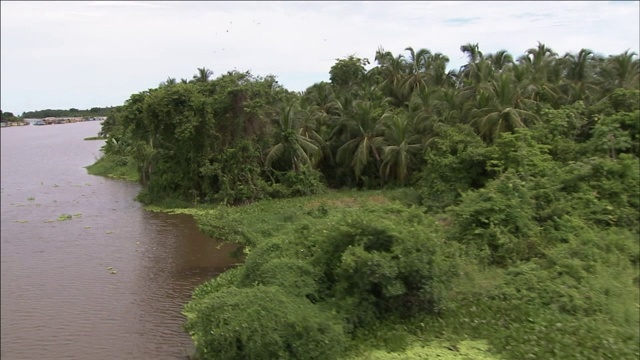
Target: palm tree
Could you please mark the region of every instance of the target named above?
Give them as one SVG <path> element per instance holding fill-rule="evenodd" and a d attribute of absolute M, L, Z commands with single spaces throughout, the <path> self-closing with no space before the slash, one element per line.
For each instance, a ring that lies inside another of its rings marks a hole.
<path fill-rule="evenodd" d="M 384 126 L 384 143 L 382 157 L 381 174 L 383 179 L 388 180 L 391 175 L 403 185 L 406 181 L 410 173 L 411 164 L 421 148 L 420 137 L 411 133 L 412 126 L 411 122 L 406 114 L 401 113 L 388 116 Z"/>
<path fill-rule="evenodd" d="M 165 81 L 160 83 L 159 86 L 163 87 L 161 86 L 173 85 L 177 83 L 176 79 L 171 77 L 168 77 Z"/>
<path fill-rule="evenodd" d="M 533 105 L 533 101 L 526 99 L 521 95 L 517 86 L 513 80 L 513 76 L 509 74 L 500 74 L 497 79 L 491 81 L 481 89 L 476 100 L 476 109 L 472 111 L 472 120 L 471 124 L 475 126 L 481 136 L 487 140 L 492 141 L 496 139 L 500 133 L 507 131 L 512 131 L 516 128 L 527 126 L 527 122 L 537 120 L 537 116 L 529 111 L 528 108 Z"/>
<path fill-rule="evenodd" d="M 332 162 L 333 160 L 331 151 L 328 144 L 326 143 L 325 138 L 328 138 L 328 127 L 326 123 L 328 115 L 322 111 L 319 107 L 315 105 L 303 106 L 300 108 L 296 117 L 298 121 L 298 134 L 319 147 L 318 158 L 319 161 L 322 157 L 327 157 Z"/>
<path fill-rule="evenodd" d="M 426 87 L 427 73 L 426 74 L 427 66 L 427 59 L 431 56 L 431 52 L 427 49 L 421 49 L 416 52 L 412 47 L 408 47 L 404 50 L 409 52 L 408 60 L 406 63 L 407 74 L 403 78 L 400 85 L 404 94 L 410 94 L 414 91 L 421 88 Z"/>
<path fill-rule="evenodd" d="M 204 83 L 208 82 L 210 78 L 213 74 L 213 71 L 210 70 L 205 67 L 201 68 L 198 68 L 198 73 L 192 77 L 194 82 L 199 82 Z"/>
<path fill-rule="evenodd" d="M 314 105 L 319 107 L 320 110 L 329 115 L 335 96 L 333 89 L 330 83 L 326 82 L 320 82 L 314 84 L 306 89 L 303 94 L 301 101 L 303 105 L 308 106 Z"/>
<path fill-rule="evenodd" d="M 435 100 L 434 108 L 436 116 L 440 118 L 445 123 L 450 125 L 461 122 L 464 100 L 460 89 L 456 88 L 448 88 L 442 90 L 438 95 Z"/>
<path fill-rule="evenodd" d="M 414 92 L 410 100 L 408 110 L 413 120 L 413 125 L 415 126 L 415 130 L 420 133 L 428 136 L 431 130 L 435 116 L 435 107 L 437 98 L 442 90 L 438 87 L 432 86 L 431 87 L 420 89 Z"/>
<path fill-rule="evenodd" d="M 523 95 L 532 100 L 549 102 L 558 105 L 563 102 L 561 93 L 557 87 L 563 78 L 561 67 L 561 63 L 557 61 L 557 53 L 539 41 L 537 47 L 528 49 L 525 54 L 518 59 L 519 65 L 512 68 L 517 82 L 521 84 L 523 91 Z"/>
<path fill-rule="evenodd" d="M 578 100 L 590 100 L 587 98 L 600 92 L 598 87 L 593 84 L 594 76 L 595 64 L 599 61 L 599 57 L 592 51 L 588 49 L 582 49 L 576 54 L 568 53 L 563 57 L 564 61 L 565 75 L 566 81 L 564 85 L 565 94 L 569 97 L 570 101 L 574 102 Z"/>
<path fill-rule="evenodd" d="M 475 63 L 483 59 L 483 53 L 480 51 L 478 42 L 474 44 L 470 43 L 461 46 L 460 49 L 468 58 L 469 59 L 469 63 Z"/>
<path fill-rule="evenodd" d="M 446 70 L 447 65 L 449 62 L 449 58 L 441 53 L 437 53 L 430 56 L 427 61 L 428 84 L 434 86 L 441 88 L 446 88 L 455 86 L 457 74 L 455 70 Z"/>
<path fill-rule="evenodd" d="M 498 73 L 502 72 L 514 64 L 514 60 L 512 56 L 505 50 L 501 50 L 493 54 L 488 54 L 487 59 L 491 64 L 494 70 Z"/>
<path fill-rule="evenodd" d="M 344 164 L 348 164 L 353 170 L 356 177 L 356 181 L 360 179 L 364 168 L 373 161 L 377 168 L 381 160 L 380 149 L 383 139 L 380 135 L 382 131 L 381 121 L 386 110 L 382 104 L 375 104 L 371 102 L 359 100 L 355 102 L 353 110 L 347 114 L 333 131 L 331 138 L 339 141 L 343 144 L 338 148 L 336 155 L 336 159 Z"/>
<path fill-rule="evenodd" d="M 611 87 L 616 88 L 638 89 L 640 84 L 640 61 L 635 52 L 631 52 L 628 50 L 619 55 L 609 57 L 606 62 L 606 67 L 610 84 Z"/>
<path fill-rule="evenodd" d="M 271 167 L 274 161 L 283 158 L 291 162 L 291 169 L 297 172 L 304 166 L 312 165 L 316 159 L 316 157 L 319 153 L 319 148 L 312 140 L 299 134 L 298 123 L 295 118 L 295 104 L 281 107 L 280 115 L 274 121 L 276 128 L 275 130 L 276 144 L 267 150 L 267 155 L 265 161 L 266 167 Z"/>
<path fill-rule="evenodd" d="M 404 82 L 406 71 L 406 63 L 402 54 L 395 57 L 388 55 L 384 55 L 383 61 L 384 61 L 380 72 L 383 79 L 380 87 L 387 96 L 393 99 L 395 106 L 403 106 L 409 98 L 410 93 L 407 93 Z"/>

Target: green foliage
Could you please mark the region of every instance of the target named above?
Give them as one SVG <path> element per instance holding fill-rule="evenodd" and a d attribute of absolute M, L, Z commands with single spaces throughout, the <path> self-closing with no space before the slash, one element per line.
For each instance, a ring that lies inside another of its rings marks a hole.
<path fill-rule="evenodd" d="M 631 89 L 617 88 L 611 93 L 607 99 L 607 103 L 605 106 L 609 107 L 614 112 L 632 112 L 640 110 L 640 91 L 636 89 Z M 604 111 L 607 111 L 607 108 L 605 107 Z"/>
<path fill-rule="evenodd" d="M 185 307 L 187 318 L 186 328 L 193 337 L 199 358 L 204 359 L 335 359 L 344 351 L 345 339 L 341 326 L 329 314 L 321 312 L 313 305 L 306 300 L 297 298 L 276 287 L 257 287 L 240 289 L 233 287 L 225 288 L 213 293 L 207 297 L 193 302 Z"/>
<path fill-rule="evenodd" d="M 11 122 L 14 121 L 19 121 L 20 119 L 11 112 L 2 112 L 2 110 L 0 110 L 0 120 L 5 121 Z"/>
<path fill-rule="evenodd" d="M 580 239 L 557 247 L 548 253 L 542 259 L 507 270 L 504 284 L 489 296 L 492 311 L 507 327 L 496 337 L 495 344 L 513 358 L 532 356 L 539 358 L 585 359 L 631 359 L 638 356 L 640 340 L 638 329 L 640 325 L 637 307 L 638 288 L 630 288 L 633 276 L 637 274 L 637 258 L 638 250 L 637 237 L 625 232 L 610 231 L 606 232 L 583 232 Z M 525 338 L 527 342 L 521 342 L 518 338 Z"/>
<path fill-rule="evenodd" d="M 621 153 L 631 153 L 636 156 L 640 156 L 640 111 L 636 110 L 633 112 L 619 112 L 611 115 L 605 116 L 597 122 L 592 132 L 592 137 L 588 143 L 592 153 L 601 155 L 608 156 L 614 159 Z"/>
<path fill-rule="evenodd" d="M 580 141 L 583 130 L 587 124 L 587 120 L 583 113 L 586 111 L 583 102 L 577 102 L 569 106 L 564 106 L 559 109 L 552 109 L 549 107 L 544 107 L 541 111 L 541 121 L 532 126 L 531 129 L 534 137 L 538 143 L 548 146 L 548 150 L 553 159 L 558 161 L 565 162 L 578 160 L 581 155 Z"/>
<path fill-rule="evenodd" d="M 367 337 L 380 343 L 379 347 L 418 357 L 427 352 L 410 345 L 410 339 L 441 338 L 458 345 L 467 338 L 487 340 L 492 349 L 509 358 L 590 359 L 639 357 L 637 308 L 640 218 L 640 111 L 637 56 L 629 52 L 605 58 L 587 49 L 560 56 L 541 42 L 517 60 L 504 51 L 485 55 L 475 43 L 460 47 L 469 60 L 459 71 L 447 71 L 447 56 L 407 46 L 408 56 L 378 49 L 374 68 L 366 72 L 367 60 L 349 56 L 330 68 L 331 83 L 317 83 L 300 95 L 281 88 L 273 76 L 261 77 L 233 71 L 214 79 L 204 66 L 191 82 L 178 83 L 170 79 L 157 88 L 132 95 L 122 107 L 112 109 L 100 135 L 105 137 L 103 165 L 136 170 L 143 187 L 141 201 L 168 206 L 196 206 L 181 212 L 194 214 L 203 230 L 214 237 L 245 245 L 246 264 L 198 288 L 185 311 L 192 336 L 202 356 L 229 358 L 325 358 L 339 356 L 325 347 L 329 338 L 344 344 L 343 327 L 356 343 Z M 394 192 L 379 193 L 326 191 L 327 186 L 365 189 L 411 185 Z M 390 326 L 400 321 L 405 328 Z"/>
<path fill-rule="evenodd" d="M 512 169 L 495 180 L 488 183 L 484 188 L 463 194 L 461 202 L 457 205 L 450 208 L 449 213 L 454 224 L 450 230 L 449 237 L 479 251 L 483 256 L 486 262 L 497 265 L 506 265 L 529 259 L 537 254 L 539 247 L 537 238 L 539 231 L 539 227 L 535 220 L 533 202 L 525 182 L 520 179 Z"/>
<path fill-rule="evenodd" d="M 246 202 L 251 202 L 263 198 L 268 190 L 268 186 L 265 180 L 260 176 L 261 172 L 261 168 L 259 164 L 260 158 L 260 154 L 254 149 L 254 145 L 248 141 L 239 142 L 236 147 L 224 149 L 225 151 L 215 156 L 216 161 L 202 167 L 200 171 L 206 180 L 205 187 L 210 195 L 205 200 L 213 200 L 225 204 L 236 204 Z"/>
<path fill-rule="evenodd" d="M 438 231 L 438 226 L 417 210 L 409 210 L 398 205 L 382 208 L 363 208 L 357 215 L 351 216 L 321 237 L 316 261 L 323 274 L 322 285 L 325 290 L 324 296 L 333 298 L 340 302 L 338 306 L 345 314 L 351 330 L 367 326 L 390 315 L 406 317 L 422 312 L 437 313 L 445 306 L 442 296 L 449 283 L 456 276 L 457 262 L 457 247 L 452 243 L 445 243 Z"/>
<path fill-rule="evenodd" d="M 435 341 L 427 343 L 417 341 L 413 343 L 406 349 L 392 352 L 385 350 L 369 350 L 357 355 L 348 358 L 348 360 L 413 360 L 430 359 L 453 360 L 496 360 L 500 358 L 490 352 L 486 341 L 475 341 L 467 340 L 456 344 L 452 344 L 442 341 Z"/>
<path fill-rule="evenodd" d="M 305 196 L 317 194 L 324 192 L 326 188 L 321 178 L 322 174 L 314 169 L 304 168 L 302 170 L 298 171 L 276 172 L 274 178 L 276 182 L 271 187 L 269 190 L 269 195 L 273 198 L 279 198 L 301 196 Z"/>
<path fill-rule="evenodd" d="M 344 87 L 357 85 L 357 84 L 365 74 L 366 70 L 364 66 L 369 64 L 368 59 L 362 59 L 351 55 L 343 59 L 336 59 L 337 62 L 332 66 L 329 72 L 332 85 L 339 87 Z"/>
<path fill-rule="evenodd" d="M 128 157 L 124 156 L 120 156 L 113 154 L 115 155 L 104 155 L 93 164 L 86 167 L 88 173 L 92 175 L 96 175 L 109 177 L 117 179 L 123 179 L 128 181 L 137 182 L 139 179 L 138 171 L 134 161 Z"/>
<path fill-rule="evenodd" d="M 616 160 L 604 158 L 591 158 L 570 165 L 558 173 L 556 187 L 561 191 L 557 205 L 559 212 L 567 212 L 588 222 L 602 227 L 619 226 L 637 231 L 639 225 L 638 210 L 640 206 L 640 175 L 638 171 L 640 164 L 639 159 L 632 155 L 624 154 Z"/>
<path fill-rule="evenodd" d="M 487 158 L 485 154 L 485 146 L 480 137 L 473 132 L 472 128 L 466 125 L 456 125 L 454 126 L 443 126 L 439 128 L 437 134 L 429 143 L 425 151 L 424 164 L 418 177 L 417 186 L 422 198 L 422 204 L 429 210 L 440 210 L 459 202 L 460 194 L 483 185 L 487 178 L 486 169 Z"/>
<path fill-rule="evenodd" d="M 85 116 L 89 117 L 104 116 L 108 116 L 111 111 L 117 107 L 91 107 L 93 108 L 82 110 L 73 108 L 64 110 L 65 109 L 50 109 L 31 111 L 23 112 L 22 117 L 25 118 L 35 118 L 58 117 L 81 117 Z"/>

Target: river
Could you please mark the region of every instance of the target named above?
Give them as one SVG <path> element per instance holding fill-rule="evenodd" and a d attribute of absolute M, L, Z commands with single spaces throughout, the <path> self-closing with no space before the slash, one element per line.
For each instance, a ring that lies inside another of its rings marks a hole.
<path fill-rule="evenodd" d="M 101 125 L 98 121 L 58 125 L 14 127 L 1 129 L 1 358 L 5 360 L 60 359 L 185 359 L 192 349 L 191 339 L 183 330 L 184 317 L 179 313 L 195 287 L 233 265 L 237 261 L 229 256 L 234 246 L 221 244 L 201 233 L 190 216 L 147 212 L 134 200 L 140 185 L 88 175 L 84 168 L 98 158 L 103 141 L 83 141 L 85 137 L 96 136 Z M 57 220 L 63 214 L 72 214 L 71 220 Z"/>

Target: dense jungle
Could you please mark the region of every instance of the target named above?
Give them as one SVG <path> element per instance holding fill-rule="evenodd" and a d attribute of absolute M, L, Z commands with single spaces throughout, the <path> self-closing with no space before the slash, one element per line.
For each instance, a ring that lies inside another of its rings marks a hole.
<path fill-rule="evenodd" d="M 121 106 L 112 108 L 99 136 L 106 137 L 102 158 L 89 168 L 90 173 L 125 178 L 143 184 L 138 199 L 152 209 L 193 214 L 205 234 L 244 246 L 243 263 L 198 287 L 184 308 L 185 326 L 196 346 L 196 359 L 637 359 L 640 354 L 640 90 L 640 63 L 637 54 L 602 55 L 588 49 L 559 54 L 540 42 L 517 57 L 505 51 L 484 54 L 477 43 L 460 46 L 469 61 L 458 69 L 449 69 L 449 58 L 441 53 L 409 47 L 400 55 L 378 48 L 372 61 L 352 55 L 337 60 L 329 70 L 330 81 L 313 84 L 302 92 L 292 92 L 278 84 L 276 77 L 233 71 L 216 76 L 204 66 L 190 79 L 168 78 L 157 87 L 134 94 Z"/>

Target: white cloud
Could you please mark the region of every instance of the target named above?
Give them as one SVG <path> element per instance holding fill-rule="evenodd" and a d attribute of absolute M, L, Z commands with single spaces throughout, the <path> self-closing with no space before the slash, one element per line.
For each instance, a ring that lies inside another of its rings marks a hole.
<path fill-rule="evenodd" d="M 1 8 L 2 108 L 16 113 L 43 108 L 80 108 L 121 104 L 133 93 L 155 86 L 167 77 L 190 78 L 198 67 L 208 67 L 218 74 L 234 69 L 251 71 L 257 75 L 275 74 L 288 89 L 301 90 L 314 82 L 328 79 L 328 72 L 335 59 L 351 54 L 372 59 L 379 45 L 395 53 L 404 52 L 405 47 L 424 48 L 450 56 L 452 67 L 459 67 L 466 61 L 458 48 L 465 43 L 479 43 L 481 50 L 487 53 L 505 49 L 516 57 L 540 41 L 561 54 L 586 47 L 604 54 L 616 54 L 629 49 L 638 53 L 640 17 L 639 2 L 610 3 L 603 2 L 194 2 L 94 1 L 90 2 L 1 2 Z"/>

